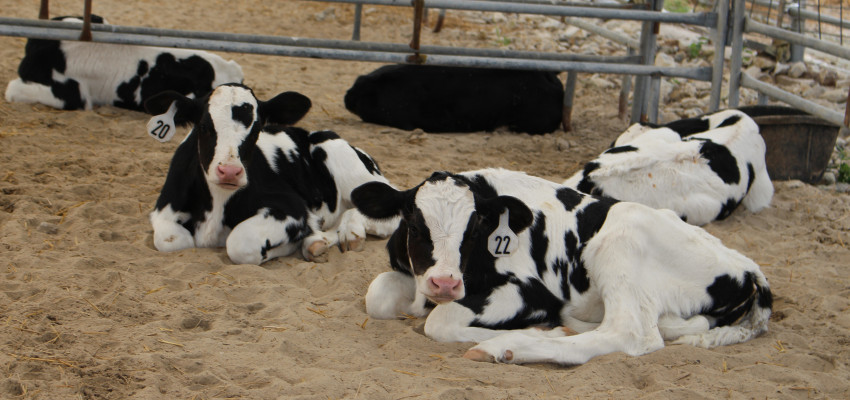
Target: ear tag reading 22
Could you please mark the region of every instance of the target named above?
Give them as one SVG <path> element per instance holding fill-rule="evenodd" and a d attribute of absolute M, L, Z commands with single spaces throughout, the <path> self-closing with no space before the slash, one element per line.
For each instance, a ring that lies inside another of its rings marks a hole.
<path fill-rule="evenodd" d="M 509 213 L 507 209 L 501 214 L 498 227 L 496 229 L 490 236 L 488 239 L 488 249 L 493 256 L 498 257 L 511 257 L 518 247 L 518 236 L 509 228 Z"/>
<path fill-rule="evenodd" d="M 147 124 L 147 131 L 153 138 L 163 143 L 171 140 L 175 133 L 174 115 L 176 114 L 176 102 L 172 102 L 168 110 L 163 114 L 151 118 Z"/>

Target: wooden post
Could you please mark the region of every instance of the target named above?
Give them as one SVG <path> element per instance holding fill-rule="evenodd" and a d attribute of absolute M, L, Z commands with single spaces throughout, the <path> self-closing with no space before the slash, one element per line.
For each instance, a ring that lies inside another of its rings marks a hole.
<path fill-rule="evenodd" d="M 424 0 L 413 0 L 414 14 L 414 26 L 412 39 L 409 45 L 414 50 L 414 54 L 408 57 L 407 61 L 411 63 L 418 64 L 424 63 L 424 57 L 421 56 L 419 52 L 420 46 L 421 28 L 424 15 Z"/>
<path fill-rule="evenodd" d="M 92 41 L 91 24 L 91 16 L 92 0 L 85 0 L 84 13 L 84 22 L 82 31 L 79 40 L 82 41 Z"/>
<path fill-rule="evenodd" d="M 49 19 L 49 0 L 41 0 L 39 15 L 39 19 Z"/>

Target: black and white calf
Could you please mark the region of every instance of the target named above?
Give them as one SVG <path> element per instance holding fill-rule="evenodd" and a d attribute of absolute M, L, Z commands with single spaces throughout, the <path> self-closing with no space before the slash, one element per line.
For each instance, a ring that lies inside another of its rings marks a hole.
<path fill-rule="evenodd" d="M 323 131 L 309 133 L 303 129 L 274 124 L 291 124 L 301 119 L 312 105 L 308 98 L 295 92 L 285 92 L 268 101 L 259 101 L 249 88 L 239 84 L 228 84 L 217 87 L 210 95 L 197 99 L 190 99 L 174 92 L 164 92 L 150 99 L 146 104 L 152 113 L 163 113 L 172 103 L 176 106 L 175 124 L 194 124 L 193 129 L 177 149 L 171 162 L 166 180 L 150 218 L 154 231 L 154 244 L 159 251 L 171 251 L 194 247 L 226 247 L 229 258 L 236 263 L 257 264 L 292 253 L 300 247 L 305 258 L 319 261 L 331 245 L 339 244 L 342 250 L 359 249 L 368 233 L 386 237 L 396 228 L 398 220 L 376 221 L 365 219 L 350 203 L 350 193 L 358 185 L 374 181 L 387 184 L 377 165 L 367 154 L 353 147 L 333 132 Z"/>
<path fill-rule="evenodd" d="M 541 134 L 552 132 L 558 128 L 562 120 L 564 88 L 556 72 L 413 65 L 392 65 L 381 67 L 369 74 L 358 77 L 344 98 L 346 108 L 366 122 L 390 126 L 406 130 L 420 128 L 430 133 L 491 131 L 504 126 L 514 132 Z"/>
<path fill-rule="evenodd" d="M 372 318 L 396 318 L 403 313 L 424 317 L 436 302 L 425 323 L 425 333 L 435 340 L 481 342 L 465 355 L 478 360 L 492 357 L 501 362 L 551 362 L 579 365 L 598 355 L 619 351 L 638 356 L 664 347 L 664 340 L 706 347 L 743 342 L 766 331 L 772 303 L 770 288 L 758 265 L 698 227 L 685 223 L 669 210 L 658 210 L 639 204 L 589 196 L 537 177 L 498 168 L 454 174 L 437 173 L 415 188 L 400 192 L 382 183 L 370 183 L 353 190 L 353 202 L 367 217 L 388 218 L 402 214 L 402 223 L 387 243 L 392 271 L 380 274 L 370 285 L 366 297 L 366 308 Z M 528 327 L 539 326 L 563 326 L 580 334 L 566 337 L 567 329 L 539 330 Z"/>
<path fill-rule="evenodd" d="M 748 115 L 736 110 L 725 110 L 698 118 L 676 121 L 663 127 L 655 128 L 635 123 L 616 139 L 613 146 L 585 165 L 583 169 L 565 181 L 565 185 L 585 193 L 641 203 L 654 208 L 664 208 L 672 210 L 689 223 L 699 225 L 727 217 L 742 203 L 753 213 L 769 206 L 774 190 L 768 174 L 765 158 L 766 147 L 757 125 Z"/>
<path fill-rule="evenodd" d="M 89 42 L 28 39 L 25 49 L 25 54 L 18 68 L 19 77 L 8 84 L 5 94 L 7 101 L 16 102 L 39 103 L 64 110 L 89 109 L 97 105 L 110 105 L 144 112 L 144 101 L 162 91 L 170 90 L 196 97 L 202 97 L 221 84 L 233 82 L 241 83 L 244 77 L 241 68 L 235 61 L 228 61 L 216 55 L 203 51 Z M 81 17 L 58 17 L 53 20 L 82 23 Z M 105 23 L 102 17 L 92 15 L 92 23 Z"/>

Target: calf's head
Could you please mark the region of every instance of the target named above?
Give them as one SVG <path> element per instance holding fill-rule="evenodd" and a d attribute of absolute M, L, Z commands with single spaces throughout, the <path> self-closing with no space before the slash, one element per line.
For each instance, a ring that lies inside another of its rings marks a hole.
<path fill-rule="evenodd" d="M 187 140 L 197 140 L 198 154 L 201 168 L 210 187 L 216 186 L 225 190 L 236 190 L 248 184 L 248 178 L 245 167 L 250 161 L 260 132 L 267 123 L 292 124 L 301 119 L 310 109 L 311 103 L 307 97 L 295 92 L 284 92 L 267 101 L 258 100 L 251 89 L 241 84 L 227 84 L 216 87 L 208 96 L 197 99 L 188 98 L 176 92 L 171 91 L 159 93 L 146 101 L 145 108 L 152 114 L 164 114 L 173 103 L 176 110 L 173 121 L 178 125 L 193 124 L 194 128 Z"/>
<path fill-rule="evenodd" d="M 383 183 L 371 182 L 356 188 L 352 193 L 352 201 L 363 214 L 374 219 L 383 219 L 401 215 L 402 220 L 396 233 L 406 251 L 408 266 L 415 279 L 417 289 L 429 299 L 437 304 L 462 299 L 465 295 L 465 281 L 477 279 L 474 275 L 468 274 L 467 267 L 472 257 L 492 257 L 487 251 L 488 236 L 497 228 L 501 215 L 507 210 L 509 214 L 509 227 L 517 235 L 531 224 L 533 217 L 528 207 L 516 198 L 508 196 L 485 197 L 473 191 L 469 178 L 438 171 L 421 184 L 409 190 L 399 191 Z"/>

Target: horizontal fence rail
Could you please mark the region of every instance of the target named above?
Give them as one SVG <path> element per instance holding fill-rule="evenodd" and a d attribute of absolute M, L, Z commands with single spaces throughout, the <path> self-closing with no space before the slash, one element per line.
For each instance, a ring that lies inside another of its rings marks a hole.
<path fill-rule="evenodd" d="M 351 48 L 312 47 L 321 44 L 309 39 L 276 36 L 268 37 L 253 35 L 145 28 L 110 25 L 92 24 L 93 42 L 142 45 L 177 48 L 183 48 L 313 58 L 392 63 L 408 63 L 408 58 L 414 51 L 405 45 L 405 52 L 366 50 L 369 45 L 362 42 L 332 41 L 334 45 L 353 44 Z M 583 61 L 566 61 L 539 59 L 526 59 L 429 54 L 423 48 L 418 52 L 426 57 L 424 64 L 512 69 L 519 69 L 664 76 L 707 81 L 711 79 L 711 67 L 668 67 Z M 78 40 L 81 24 L 55 21 L 37 21 L 9 18 L 0 18 L 0 35 L 59 40 Z M 271 38 L 283 44 L 271 44 L 264 41 Z M 625 56 L 630 60 L 635 58 Z"/>
<path fill-rule="evenodd" d="M 845 116 L 838 112 L 830 110 L 811 101 L 807 100 L 752 77 L 746 73 L 742 73 L 742 86 L 756 90 L 767 95 L 776 100 L 781 101 L 808 113 L 819 117 L 833 124 L 840 126 L 845 124 Z"/>
<path fill-rule="evenodd" d="M 839 57 L 850 59 L 850 48 L 844 47 L 838 44 L 828 42 L 809 37 L 805 35 L 774 27 L 754 20 L 750 18 L 745 18 L 744 32 L 757 33 L 787 41 L 791 43 L 797 44 Z"/>
<path fill-rule="evenodd" d="M 511 13 L 521 13 L 543 15 L 571 17 L 584 17 L 608 19 L 633 20 L 669 23 L 681 23 L 709 27 L 715 27 L 717 20 L 717 14 L 708 12 L 694 13 L 663 13 L 659 12 L 629 9 L 614 9 L 606 7 L 569 6 L 544 4 L 521 4 L 495 1 L 449 0 L 427 0 L 427 8 L 443 8 L 448 9 Z M 410 7 L 411 0 L 317 0 L 322 2 L 339 3 L 363 4 Z"/>

